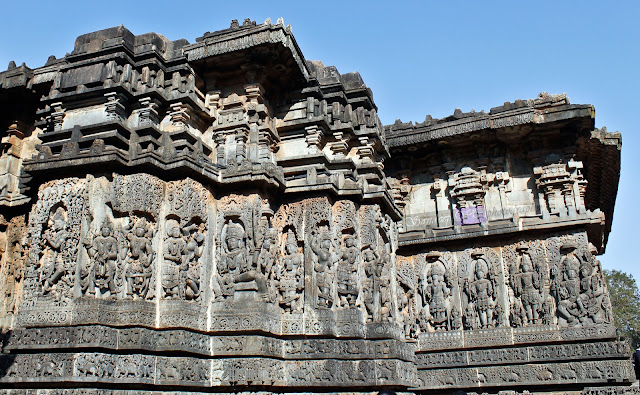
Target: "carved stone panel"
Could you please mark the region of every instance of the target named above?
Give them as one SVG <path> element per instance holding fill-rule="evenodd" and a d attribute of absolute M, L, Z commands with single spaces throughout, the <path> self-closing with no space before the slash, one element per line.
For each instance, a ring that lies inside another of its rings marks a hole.
<path fill-rule="evenodd" d="M 466 249 L 458 254 L 458 272 L 459 279 L 462 283 L 461 295 L 462 319 L 464 329 L 469 330 L 484 329 L 502 326 L 506 324 L 503 296 L 503 282 L 501 266 L 499 257 L 495 250 L 490 248 L 477 248 L 475 249 Z"/>

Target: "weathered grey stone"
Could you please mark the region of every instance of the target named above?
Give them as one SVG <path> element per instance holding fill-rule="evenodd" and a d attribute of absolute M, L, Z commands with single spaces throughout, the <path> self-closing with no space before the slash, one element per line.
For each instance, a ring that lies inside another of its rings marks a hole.
<path fill-rule="evenodd" d="M 204 34 L 192 44 L 152 33 L 136 36 L 122 26 L 79 36 L 71 54 L 34 69 L 13 64 L 0 77 L 0 127 L 5 128 L 0 159 L 0 324 L 4 330 L 0 386 L 7 393 L 93 393 L 268 392 L 345 393 L 394 391 L 516 394 L 533 387 L 537 393 L 629 394 L 632 377 L 628 345 L 616 337 L 608 291 L 596 256 L 604 251 L 611 223 L 620 163 L 620 134 L 595 129 L 592 106 L 570 104 L 566 96 L 546 94 L 479 112 L 457 110 L 450 117 L 382 126 L 371 92 L 357 72 L 342 74 L 335 67 L 304 59 L 288 25 L 234 20 L 229 29 Z"/>

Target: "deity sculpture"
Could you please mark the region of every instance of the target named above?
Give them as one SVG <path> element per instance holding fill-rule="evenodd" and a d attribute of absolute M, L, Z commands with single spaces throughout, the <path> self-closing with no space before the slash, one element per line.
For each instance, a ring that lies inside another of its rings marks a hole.
<path fill-rule="evenodd" d="M 382 254 L 378 261 L 378 266 L 381 272 L 380 279 L 380 319 L 384 321 L 393 322 L 393 295 L 391 285 L 391 265 L 385 264 L 385 262 L 390 262 L 391 258 L 387 249 L 389 245 L 385 243 L 385 247 L 382 251 Z"/>
<path fill-rule="evenodd" d="M 153 264 L 154 253 L 152 249 L 152 225 L 143 217 L 132 220 L 133 226 L 127 237 L 129 244 L 126 254 L 127 266 L 125 272 L 125 276 L 127 283 L 127 290 L 126 292 L 128 297 L 146 299 L 149 295 L 151 278 L 153 273 Z"/>
<path fill-rule="evenodd" d="M 429 320 L 434 329 L 437 331 L 447 330 L 448 324 L 448 311 L 447 300 L 451 292 L 447 281 L 446 268 L 440 253 L 436 251 L 426 255 L 427 263 L 430 264 L 427 274 L 426 284 L 423 295 L 423 305 L 429 307 Z"/>
<path fill-rule="evenodd" d="M 580 297 L 581 283 L 579 278 L 581 262 L 576 253 L 577 247 L 574 243 L 570 242 L 562 245 L 560 251 L 563 255 L 560 261 L 558 269 L 553 269 L 554 281 L 552 285 L 552 290 L 556 295 L 557 301 L 557 311 L 560 318 L 570 325 L 579 325 L 581 319 L 586 313 L 585 308 L 583 303 L 584 299 Z"/>
<path fill-rule="evenodd" d="M 200 263 L 199 261 L 203 253 L 205 236 L 205 229 L 206 225 L 203 223 L 193 223 L 186 227 L 184 231 L 188 236 L 188 240 L 185 247 L 186 278 L 184 284 L 185 288 L 184 297 L 188 300 L 193 300 L 198 298 L 201 292 L 200 267 Z"/>
<path fill-rule="evenodd" d="M 8 285 L 5 289 L 5 296 L 8 301 L 7 306 L 7 312 L 14 312 L 17 306 L 17 301 L 18 297 L 17 290 L 17 284 L 22 280 L 24 273 L 24 266 L 26 258 L 26 252 L 21 242 L 17 242 L 13 245 L 13 249 L 10 251 L 11 263 L 7 265 L 6 281 Z"/>
<path fill-rule="evenodd" d="M 218 268 L 218 272 L 220 277 L 220 290 L 223 295 L 219 295 L 219 299 L 232 296 L 234 292 L 234 278 L 239 268 L 248 266 L 247 261 L 248 257 L 245 239 L 245 234 L 243 226 L 230 220 L 226 226 L 226 233 L 222 247 L 223 251 L 221 262 Z"/>
<path fill-rule="evenodd" d="M 104 295 L 108 292 L 110 296 L 115 296 L 117 292 L 115 278 L 117 270 L 118 246 L 118 242 L 114 234 L 113 224 L 109 218 L 105 217 L 101 225 L 100 233 L 94 237 L 89 246 L 88 251 L 92 264 L 86 276 L 81 283 L 83 293 L 95 295 L 97 291 L 98 296 Z"/>
<path fill-rule="evenodd" d="M 186 259 L 186 251 L 187 243 L 182 234 L 178 221 L 174 219 L 170 219 L 166 221 L 167 236 L 164 243 L 164 260 L 165 262 L 163 270 L 162 286 L 164 293 L 164 297 L 169 298 L 179 297 L 184 299 L 185 295 L 186 276 L 188 268 L 188 263 Z"/>
<path fill-rule="evenodd" d="M 314 267 L 316 274 L 316 287 L 318 292 L 317 301 L 319 307 L 330 308 L 334 302 L 331 293 L 331 286 L 332 280 L 330 272 L 333 264 L 333 258 L 331 251 L 332 240 L 328 230 L 326 228 L 319 231 L 313 230 L 311 235 L 310 246 L 312 250 L 316 255 L 317 261 Z"/>
<path fill-rule="evenodd" d="M 352 235 L 347 235 L 344 239 L 344 247 L 342 250 L 337 267 L 337 290 L 340 307 L 354 307 L 358 296 L 358 291 L 356 279 L 357 270 L 357 266 L 356 262 L 358 254 L 358 250 L 356 246 L 356 238 Z"/>
<path fill-rule="evenodd" d="M 527 323 L 538 324 L 540 320 L 540 314 L 542 307 L 542 292 L 543 280 L 541 275 L 533 263 L 531 256 L 528 251 L 529 247 L 523 244 L 517 247 L 519 255 L 517 264 L 512 266 L 510 280 L 515 296 L 519 298 L 526 317 L 517 318 L 523 325 L 526 321 L 521 318 L 525 318 Z"/>
<path fill-rule="evenodd" d="M 362 256 L 365 276 L 362 282 L 363 298 L 363 302 L 367 315 L 367 321 L 373 321 L 376 317 L 377 309 L 379 309 L 380 299 L 380 289 L 382 272 L 384 264 L 379 258 L 379 257 L 375 250 L 368 245 L 365 245 Z"/>
<path fill-rule="evenodd" d="M 264 277 L 257 269 L 257 264 L 251 259 L 247 245 L 245 229 L 242 224 L 229 220 L 226 226 L 226 233 L 224 240 L 221 264 L 218 270 L 220 276 L 219 283 L 221 294 L 217 299 L 220 300 L 232 296 L 236 290 L 251 291 L 257 291 L 264 300 L 268 299 L 265 275 Z"/>
<path fill-rule="evenodd" d="M 486 328 L 494 325 L 494 310 L 496 306 L 495 297 L 495 288 L 491 279 L 489 279 L 489 264 L 483 252 L 476 251 L 471 254 L 473 260 L 471 264 L 475 269 L 473 281 L 465 280 L 465 289 L 469 298 L 470 304 L 473 303 L 474 308 L 472 311 L 478 317 L 480 328 Z"/>
<path fill-rule="evenodd" d="M 303 272 L 304 258 L 303 254 L 299 250 L 295 236 L 290 228 L 286 234 L 284 255 L 280 259 L 278 279 L 279 296 L 278 301 L 285 311 L 294 313 L 302 311 L 302 306 L 301 293 L 303 289 L 303 280 L 302 276 Z"/>
<path fill-rule="evenodd" d="M 396 289 L 396 294 L 397 298 L 399 318 L 404 326 L 405 337 L 412 338 L 418 333 L 418 328 L 415 307 L 415 285 L 411 273 L 406 271 L 400 270 L 398 273 L 398 281 Z"/>
<path fill-rule="evenodd" d="M 451 329 L 454 330 L 458 330 L 462 329 L 462 318 L 459 309 L 455 306 L 454 306 L 451 311 Z"/>
<path fill-rule="evenodd" d="M 66 228 L 66 212 L 62 207 L 58 207 L 48 223 L 48 228 L 44 231 L 42 244 L 41 275 L 41 280 L 43 294 L 48 294 L 66 273 L 65 264 L 62 253 L 66 245 L 69 234 Z"/>
<path fill-rule="evenodd" d="M 263 238 L 261 247 L 258 255 L 257 264 L 258 269 L 265 278 L 269 279 L 273 278 L 274 270 L 274 265 L 277 253 L 276 230 L 270 227 L 266 232 Z"/>
<path fill-rule="evenodd" d="M 604 283 L 604 279 L 600 270 L 600 263 L 595 258 L 596 250 L 594 246 L 590 244 L 590 250 L 580 267 L 580 273 L 581 277 L 580 284 L 580 298 L 585 311 L 584 317 L 580 321 L 584 323 L 595 324 L 602 323 L 608 320 L 607 313 L 607 308 L 609 303 L 606 292 Z"/>

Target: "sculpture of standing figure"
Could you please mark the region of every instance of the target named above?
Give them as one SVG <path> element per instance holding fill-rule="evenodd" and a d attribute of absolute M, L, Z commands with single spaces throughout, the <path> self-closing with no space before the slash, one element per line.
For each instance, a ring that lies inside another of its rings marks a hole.
<path fill-rule="evenodd" d="M 423 297 L 423 304 L 429 307 L 429 318 L 434 329 L 438 331 L 447 330 L 448 324 L 448 318 L 447 299 L 451 293 L 446 280 L 446 268 L 439 252 L 435 251 L 426 255 L 427 262 L 431 264 L 427 274 L 427 283 Z"/>
<path fill-rule="evenodd" d="M 331 250 L 332 241 L 328 229 L 323 229 L 319 231 L 313 230 L 311 234 L 310 246 L 317 258 L 317 262 L 314 266 L 316 274 L 316 287 L 318 292 L 317 301 L 319 307 L 330 308 L 334 302 L 331 293 L 331 285 L 332 281 L 330 271 L 332 267 L 333 261 Z"/>
<path fill-rule="evenodd" d="M 167 236 L 164 243 L 164 258 L 165 262 L 163 270 L 162 286 L 165 298 L 171 298 L 178 297 L 185 298 L 186 273 L 188 268 L 188 263 L 186 259 L 186 250 L 187 244 L 183 236 L 178 221 L 174 219 L 170 219 L 166 221 Z"/>
<path fill-rule="evenodd" d="M 519 245 L 517 249 L 519 256 L 517 265 L 513 267 L 513 272 L 511 275 L 511 281 L 515 296 L 520 298 L 523 307 L 526 315 L 527 322 L 535 324 L 539 323 L 540 313 L 542 305 L 542 279 L 540 274 L 534 266 L 531 256 L 528 251 L 528 246 L 524 245 Z"/>
<path fill-rule="evenodd" d="M 580 296 L 580 289 L 581 285 L 579 276 L 581 263 L 576 253 L 577 246 L 570 242 L 561 246 L 560 251 L 564 255 L 561 259 L 559 265 L 559 273 L 555 269 L 553 274 L 555 278 L 552 290 L 556 295 L 558 301 L 557 306 L 558 315 L 569 325 L 578 325 L 581 319 L 585 314 L 585 309 L 583 304 L 583 300 Z"/>
<path fill-rule="evenodd" d="M 391 285 L 391 265 L 384 263 L 390 262 L 391 258 L 388 250 L 389 244 L 387 243 L 382 250 L 382 254 L 378 260 L 377 266 L 381 274 L 380 277 L 380 317 L 381 321 L 393 322 L 393 295 Z"/>
<path fill-rule="evenodd" d="M 247 261 L 248 257 L 245 241 L 245 234 L 243 226 L 230 220 L 226 226 L 226 234 L 224 238 L 223 253 L 220 266 L 218 268 L 218 272 L 220 276 L 220 286 L 222 294 L 220 297 L 224 298 L 232 296 L 234 292 L 235 277 L 240 269 L 248 265 Z"/>
<path fill-rule="evenodd" d="M 262 241 L 262 245 L 258 257 L 258 263 L 257 265 L 260 272 L 265 278 L 272 279 L 274 274 L 274 265 L 277 251 L 276 234 L 276 230 L 272 228 L 268 228 Z"/>
<path fill-rule="evenodd" d="M 363 297 L 363 301 L 367 314 L 367 320 L 372 321 L 376 319 L 377 310 L 380 308 L 380 282 L 384 263 L 380 260 L 378 255 L 374 249 L 368 245 L 364 247 L 363 255 L 362 253 L 365 276 L 362 282 Z"/>
<path fill-rule="evenodd" d="M 127 296 L 134 298 L 140 298 L 144 299 L 148 297 L 153 269 L 152 263 L 154 255 L 152 249 L 152 230 L 151 226 L 143 216 L 135 221 L 132 231 L 127 236 L 129 247 L 127 253 L 127 257 L 128 265 L 125 272 L 125 276 L 127 283 Z"/>
<path fill-rule="evenodd" d="M 185 228 L 184 232 L 188 234 L 188 240 L 185 249 L 186 278 L 184 279 L 185 291 L 184 297 L 188 300 L 193 300 L 198 298 L 201 292 L 200 285 L 200 263 L 199 261 L 203 253 L 205 236 L 205 229 L 206 225 L 203 223 L 194 223 Z"/>
<path fill-rule="evenodd" d="M 278 279 L 278 286 L 280 295 L 278 299 L 279 303 L 286 311 L 294 313 L 302 310 L 301 292 L 303 289 L 303 282 L 302 275 L 304 260 L 303 254 L 299 251 L 296 239 L 291 228 L 287 233 L 285 241 L 285 253 L 280 261 Z"/>
<path fill-rule="evenodd" d="M 486 328 L 494 325 L 493 315 L 495 306 L 494 286 L 488 277 L 489 273 L 489 265 L 483 252 L 473 252 L 471 255 L 473 259 L 472 264 L 475 268 L 475 273 L 474 280 L 468 286 L 468 294 L 475 307 L 475 311 L 479 320 L 480 328 Z"/>
<path fill-rule="evenodd" d="M 352 235 L 347 235 L 344 240 L 344 247 L 338 263 L 337 272 L 337 289 L 340 305 L 343 307 L 354 307 L 358 296 L 358 292 L 356 280 L 357 267 L 356 262 L 358 255 L 358 250 L 356 246 L 356 238 Z"/>
<path fill-rule="evenodd" d="M 115 296 L 117 292 L 116 288 L 115 279 L 117 268 L 117 263 L 118 241 L 113 235 L 113 225 L 109 218 L 106 216 L 101 225 L 100 234 L 94 237 L 88 251 L 93 264 L 82 287 L 84 292 L 92 295 L 96 293 L 96 287 L 99 295 L 103 295 L 108 291 L 111 296 Z"/>
<path fill-rule="evenodd" d="M 65 265 L 62 254 L 66 244 L 69 234 L 66 229 L 66 212 L 62 207 L 58 207 L 49 222 L 49 227 L 44 231 L 42 260 L 41 266 L 42 270 L 41 275 L 41 281 L 43 294 L 48 294 L 59 281 L 66 273 Z"/>
<path fill-rule="evenodd" d="M 580 293 L 580 298 L 585 310 L 585 314 L 582 321 L 587 323 L 594 324 L 602 323 L 607 321 L 606 305 L 608 301 L 605 302 L 607 296 L 604 285 L 604 279 L 600 270 L 600 263 L 595 259 L 596 249 L 592 244 L 590 250 L 580 267 L 581 280 Z"/>
<path fill-rule="evenodd" d="M 8 301 L 7 306 L 7 311 L 12 313 L 16 311 L 18 296 L 17 290 L 18 288 L 18 283 L 22 280 L 23 276 L 24 266 L 26 258 L 26 252 L 21 242 L 16 242 L 11 251 L 11 264 L 8 265 L 7 270 L 7 281 L 13 286 L 8 286 L 5 290 L 5 295 Z"/>

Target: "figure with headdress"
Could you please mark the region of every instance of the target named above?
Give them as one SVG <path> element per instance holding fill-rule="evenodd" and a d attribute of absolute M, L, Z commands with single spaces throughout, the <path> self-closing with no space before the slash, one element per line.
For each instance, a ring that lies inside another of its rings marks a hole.
<path fill-rule="evenodd" d="M 492 282 L 489 278 L 489 265 L 483 252 L 476 251 L 471 254 L 473 259 L 472 264 L 474 268 L 474 279 L 469 285 L 469 297 L 473 302 L 479 322 L 481 328 L 486 328 L 493 325 L 493 319 L 495 304 L 495 290 Z"/>
<path fill-rule="evenodd" d="M 164 262 L 162 281 L 162 285 L 165 298 L 185 297 L 186 273 L 188 264 L 186 260 L 186 250 L 187 244 L 183 236 L 178 221 L 174 219 L 170 219 L 166 221 L 166 228 L 167 236 L 164 243 Z"/>
<path fill-rule="evenodd" d="M 585 315 L 582 321 L 590 320 L 590 323 L 601 323 L 606 321 L 607 317 L 605 302 L 607 296 L 604 285 L 604 279 L 600 270 L 600 263 L 595 257 L 597 250 L 593 244 L 590 244 L 589 251 L 584 258 L 580 267 L 581 280 L 580 291 L 580 299 L 585 310 Z"/>
<path fill-rule="evenodd" d="M 117 269 L 118 247 L 118 242 L 116 238 L 113 234 L 113 224 L 109 218 L 105 217 L 101 225 L 99 234 L 94 237 L 88 249 L 89 255 L 92 261 L 92 265 L 90 270 L 82 284 L 83 292 L 94 295 L 97 288 L 98 295 L 104 295 L 108 291 L 110 296 L 115 296 L 117 292 L 115 281 Z"/>
<path fill-rule="evenodd" d="M 280 259 L 278 278 L 279 297 L 278 301 L 285 311 L 293 313 L 302 311 L 301 291 L 303 290 L 303 280 L 302 276 L 304 260 L 303 254 L 299 250 L 296 238 L 293 231 L 289 229 L 285 237 L 284 255 Z"/>
<path fill-rule="evenodd" d="M 257 270 L 253 260 L 249 257 L 244 228 L 239 224 L 230 223 L 227 232 L 226 244 L 227 248 L 227 265 L 233 274 L 234 291 L 240 289 L 257 291 L 263 299 L 267 299 L 267 293 L 266 280 L 262 273 Z"/>
<path fill-rule="evenodd" d="M 447 299 L 451 292 L 447 282 L 447 271 L 440 252 L 434 251 L 426 255 L 427 262 L 430 264 L 427 274 L 426 284 L 423 296 L 423 304 L 429 307 L 429 316 L 431 324 L 436 331 L 447 330 L 448 320 Z"/>
<path fill-rule="evenodd" d="M 144 217 L 142 217 L 130 222 L 133 226 L 127 237 L 129 243 L 129 247 L 127 251 L 127 258 L 128 264 L 125 272 L 125 276 L 127 283 L 127 296 L 135 298 L 147 298 L 150 288 L 150 284 L 153 271 L 152 261 L 154 256 L 152 248 L 152 227 Z"/>
<path fill-rule="evenodd" d="M 357 267 L 356 262 L 358 255 L 358 250 L 356 246 L 356 238 L 352 235 L 347 235 L 344 239 L 344 248 L 342 249 L 337 269 L 337 292 L 341 307 L 354 307 L 358 296 L 358 292 L 356 280 Z"/>
<path fill-rule="evenodd" d="M 26 258 L 26 252 L 22 243 L 20 242 L 15 242 L 12 249 L 10 251 L 10 263 L 7 267 L 6 279 L 11 286 L 6 287 L 5 292 L 6 299 L 8 300 L 7 307 L 7 312 L 15 312 L 18 296 L 19 296 L 17 291 L 18 287 L 18 283 L 22 280 L 23 276 L 24 266 Z"/>
<path fill-rule="evenodd" d="M 66 246 L 66 244 L 69 234 L 66 228 L 66 212 L 62 207 L 58 207 L 49 221 L 48 226 L 43 235 L 43 244 L 41 281 L 43 294 L 48 294 L 65 274 L 66 270 L 62 252 Z"/>
<path fill-rule="evenodd" d="M 186 273 L 182 271 L 184 287 L 184 298 L 188 300 L 193 300 L 198 298 L 201 292 L 200 263 L 199 261 L 203 253 L 204 247 L 205 233 L 206 223 L 195 223 L 195 222 L 185 228 L 183 232 L 187 235 L 187 240 L 185 248 L 185 259 L 184 264 L 186 267 Z"/>
<path fill-rule="evenodd" d="M 277 244 L 276 239 L 277 233 L 274 228 L 268 228 L 265 232 L 260 250 L 258 256 L 257 265 L 260 272 L 266 279 L 272 279 L 274 275 L 274 267 L 277 251 Z"/>
<path fill-rule="evenodd" d="M 367 321 L 373 321 L 376 315 L 376 311 L 379 307 L 380 291 L 380 281 L 384 264 L 379 258 L 379 256 L 375 250 L 369 245 L 365 245 L 363 251 L 362 255 L 364 271 L 365 275 L 362 281 L 363 301 L 367 314 Z"/>
<path fill-rule="evenodd" d="M 231 297 L 234 293 L 235 278 L 240 268 L 248 265 L 247 261 L 248 257 L 245 239 L 246 236 L 242 225 L 231 220 L 224 227 L 224 242 L 222 245 L 223 252 L 218 270 L 221 295 L 217 299 Z"/>
<path fill-rule="evenodd" d="M 381 273 L 379 278 L 380 284 L 380 321 L 394 322 L 393 310 L 393 306 L 392 277 L 391 273 L 392 267 L 388 262 L 391 262 L 391 258 L 389 252 L 389 244 L 385 243 L 377 262 L 377 270 Z"/>
<path fill-rule="evenodd" d="M 316 275 L 316 286 L 318 293 L 317 303 L 319 307 L 330 308 L 334 302 L 331 293 L 331 285 L 332 281 L 330 273 L 333 263 L 333 257 L 331 251 L 332 240 L 330 235 L 328 229 L 324 228 L 319 231 L 313 230 L 311 235 L 310 246 L 318 259 L 314 267 Z"/>
<path fill-rule="evenodd" d="M 513 288 L 515 297 L 519 297 L 526 319 L 527 323 L 537 324 L 539 321 L 539 316 L 542 306 L 542 279 L 540 274 L 534 265 L 531 256 L 528 252 L 529 248 L 526 244 L 521 244 L 516 248 L 519 254 L 517 264 L 512 266 L 512 272 L 510 278 L 511 284 Z M 524 320 L 520 320 L 520 324 L 524 324 Z"/>
<path fill-rule="evenodd" d="M 413 338 L 418 333 L 417 316 L 415 309 L 415 283 L 410 270 L 400 270 L 398 273 L 398 281 L 396 289 L 399 317 L 402 321 L 404 325 L 405 336 L 408 338 Z"/>
<path fill-rule="evenodd" d="M 582 298 L 580 298 L 580 270 L 581 262 L 576 253 L 577 247 L 574 243 L 570 242 L 564 244 L 560 247 L 560 251 L 563 255 L 559 264 L 559 272 L 554 272 L 556 278 L 552 289 L 556 295 L 558 301 L 557 306 L 558 315 L 570 325 L 576 325 L 580 323 L 580 318 L 585 315 L 585 311 Z"/>

